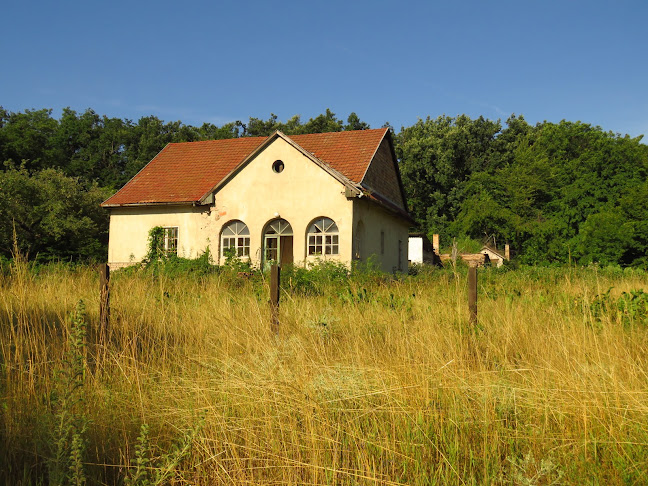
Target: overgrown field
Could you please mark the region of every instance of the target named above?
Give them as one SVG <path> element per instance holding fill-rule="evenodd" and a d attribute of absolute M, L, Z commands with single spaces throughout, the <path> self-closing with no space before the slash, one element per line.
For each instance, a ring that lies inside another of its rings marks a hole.
<path fill-rule="evenodd" d="M 55 266 L 34 268 L 19 260 L 0 279 L 0 479 L 5 484 L 171 484 L 463 485 L 502 484 L 536 485 L 565 484 L 648 484 L 648 284 L 645 272 L 597 269 L 535 268 L 479 270 L 479 328 L 469 326 L 465 271 L 437 270 L 396 280 L 365 272 L 346 278 L 338 268 L 320 268 L 314 276 L 296 272 L 284 275 L 279 336 L 270 333 L 267 282 L 259 276 L 244 280 L 232 272 L 178 274 L 166 271 L 114 272 L 111 284 L 112 319 L 105 340 L 98 335 L 98 274 L 92 268 Z"/>

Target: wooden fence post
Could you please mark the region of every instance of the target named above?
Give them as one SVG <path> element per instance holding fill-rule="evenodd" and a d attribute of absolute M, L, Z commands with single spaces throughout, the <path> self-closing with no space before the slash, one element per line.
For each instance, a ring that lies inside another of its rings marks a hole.
<path fill-rule="evenodd" d="M 470 317 L 470 322 L 473 326 L 477 324 L 477 267 L 471 265 L 468 270 L 468 302 Z"/>
<path fill-rule="evenodd" d="M 107 335 L 110 317 L 110 287 L 109 289 L 110 272 L 108 264 L 102 264 L 99 266 L 100 280 L 100 318 L 99 320 L 100 342 L 104 342 Z"/>
<path fill-rule="evenodd" d="M 279 311 L 280 289 L 280 268 L 276 263 L 271 266 L 270 291 L 271 323 L 271 331 L 275 334 L 279 334 Z"/>

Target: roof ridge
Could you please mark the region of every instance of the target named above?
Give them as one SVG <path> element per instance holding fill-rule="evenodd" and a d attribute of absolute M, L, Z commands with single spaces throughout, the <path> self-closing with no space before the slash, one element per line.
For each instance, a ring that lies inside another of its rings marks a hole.
<path fill-rule="evenodd" d="M 291 137 L 304 136 L 320 135 L 341 134 L 348 134 L 353 133 L 357 134 L 381 131 L 385 131 L 389 129 L 386 127 L 379 128 L 370 129 L 352 130 L 346 130 L 323 132 L 306 133 L 298 134 L 294 134 L 290 135 L 283 132 L 285 136 Z"/>
<path fill-rule="evenodd" d="M 373 132 L 382 131 L 386 132 L 390 129 L 387 127 L 380 127 L 382 128 L 355 130 L 347 130 L 323 132 L 306 133 L 296 134 L 288 134 L 278 129 L 284 136 L 291 138 L 296 137 L 311 136 L 324 135 L 337 134 Z M 202 144 L 225 141 L 266 139 L 273 134 L 266 136 L 256 136 L 252 137 L 248 136 L 244 136 L 225 138 L 203 140 L 176 142 L 168 142 L 168 145 L 198 144 Z"/>
<path fill-rule="evenodd" d="M 166 145 L 174 145 L 195 144 L 205 144 L 217 142 L 230 141 L 252 140 L 263 139 L 268 138 L 263 136 L 259 136 L 257 137 L 237 137 L 217 139 L 201 140 L 194 141 L 176 142 L 170 142 Z"/>

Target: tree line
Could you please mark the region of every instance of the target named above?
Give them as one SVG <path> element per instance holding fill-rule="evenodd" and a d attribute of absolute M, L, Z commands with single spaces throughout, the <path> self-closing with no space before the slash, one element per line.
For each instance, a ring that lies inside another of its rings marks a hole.
<path fill-rule="evenodd" d="M 520 261 L 531 264 L 573 262 L 648 266 L 648 146 L 641 143 L 641 137 L 622 136 L 582 122 L 539 123 L 532 126 L 520 116 L 511 115 L 505 122 L 462 116 L 419 119 L 415 124 L 392 134 L 411 213 L 424 233 L 439 233 L 446 246 L 455 237 L 510 244 Z M 289 135 L 371 128 L 353 112 L 344 121 L 329 111 L 303 122 L 298 115 L 283 122 L 274 114 L 267 119 L 251 118 L 218 126 L 207 122 L 198 127 L 147 116 L 136 121 L 102 116 L 89 109 L 82 113 L 66 108 L 57 120 L 49 109 L 10 112 L 0 108 L 0 161 L 4 162 L 0 174 L 0 255 L 10 258 L 15 234 L 20 247 L 36 259 L 105 260 L 108 231 L 108 215 L 99 205 L 148 163 L 167 143 L 268 135 L 278 129 Z"/>

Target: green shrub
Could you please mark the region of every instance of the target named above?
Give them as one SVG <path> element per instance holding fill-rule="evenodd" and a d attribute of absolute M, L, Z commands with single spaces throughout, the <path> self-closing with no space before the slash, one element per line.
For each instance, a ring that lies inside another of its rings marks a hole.
<path fill-rule="evenodd" d="M 292 265 L 282 266 L 281 279 L 282 287 L 288 290 L 292 293 L 303 295 L 323 295 L 327 288 L 347 282 L 349 277 L 349 271 L 345 264 L 338 262 L 318 260 L 315 263 L 309 264 L 308 268 L 300 266 Z"/>
<path fill-rule="evenodd" d="M 597 295 L 589 306 L 593 317 L 600 321 L 607 315 L 615 322 L 619 322 L 625 327 L 630 327 L 634 324 L 638 324 L 645 327 L 648 326 L 648 293 L 640 289 L 622 293 L 616 300 L 611 294 L 612 286 L 605 293 Z"/>

